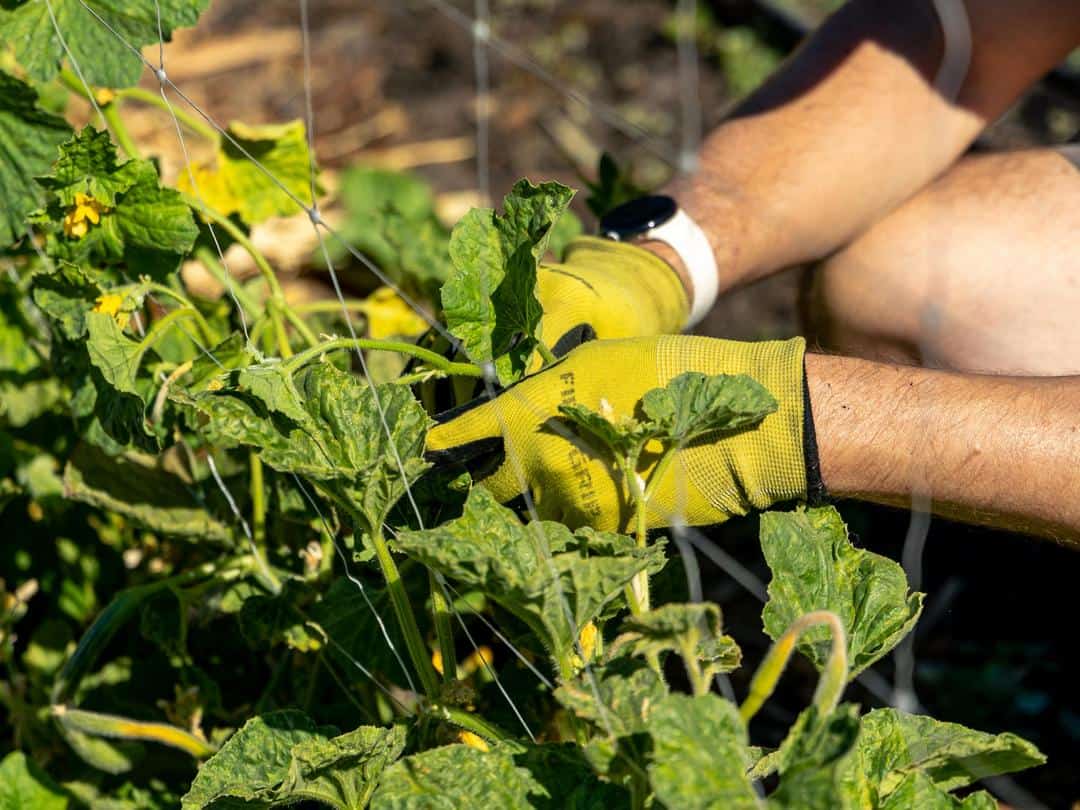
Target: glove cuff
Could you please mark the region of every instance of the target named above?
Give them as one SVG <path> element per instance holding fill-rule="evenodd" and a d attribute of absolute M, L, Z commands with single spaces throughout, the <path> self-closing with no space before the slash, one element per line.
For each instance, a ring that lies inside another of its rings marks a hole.
<path fill-rule="evenodd" d="M 746 374 L 764 386 L 778 402 L 778 410 L 767 416 L 755 427 L 740 431 L 714 442 L 687 448 L 679 454 L 688 482 L 715 511 L 713 515 L 685 515 L 694 523 L 713 523 L 785 500 L 805 499 L 807 495 L 807 469 L 805 447 L 804 339 L 747 343 L 706 338 L 662 338 L 658 353 L 659 384 L 664 385 L 679 373 L 690 369 L 708 374 Z M 686 504 L 701 502 L 690 493 Z"/>

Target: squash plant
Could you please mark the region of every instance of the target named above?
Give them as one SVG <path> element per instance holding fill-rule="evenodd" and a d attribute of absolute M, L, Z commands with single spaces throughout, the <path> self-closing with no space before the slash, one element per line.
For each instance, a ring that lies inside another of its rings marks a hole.
<path fill-rule="evenodd" d="M 761 544 L 773 575 L 762 621 L 773 642 L 740 706 L 714 693 L 714 679 L 742 665 L 738 642 L 724 632 L 720 605 L 652 601 L 648 581 L 671 563 L 662 533 L 625 535 L 526 519 L 453 470 L 431 470 L 423 455 L 431 383 L 508 384 L 553 358 L 537 329 L 542 311 L 534 291 L 538 262 L 581 228 L 567 211 L 573 192 L 557 183 L 517 183 L 498 211 L 474 209 L 450 231 L 436 219 L 429 191 L 409 177 L 360 168 L 346 173 L 342 195 L 354 212 L 345 234 L 372 251 L 387 278 L 434 309 L 459 353 L 441 352 L 414 311 L 388 287 L 364 299 L 293 304 L 249 236 L 252 225 L 312 203 L 311 162 L 303 123 L 230 127 L 228 140 L 182 112 L 180 123 L 215 147 L 212 159 L 189 166 L 171 188 L 123 125 L 125 105 L 159 102 L 134 86 L 138 64 L 74 31 L 71 46 L 92 87 L 67 70 L 37 1 L 0 9 L 0 35 L 15 45 L 0 75 L 0 504 L 11 541 L 3 556 L 0 705 L 5 713 L 0 808 L 270 807 L 302 802 L 338 808 L 577 807 L 762 808 L 993 808 L 989 793 L 952 794 L 983 777 L 1038 765 L 1043 755 L 1013 734 L 987 734 L 926 717 L 840 702 L 848 681 L 888 653 L 914 627 L 923 603 L 894 562 L 853 546 L 832 507 L 769 512 L 761 517 Z M 751 379 L 687 374 L 643 397 L 640 420 L 568 406 L 563 415 L 600 453 L 610 454 L 642 516 L 650 487 L 635 471 L 643 443 L 658 440 L 669 450 L 717 431 L 750 427 L 776 407 L 768 392 Z M 750 722 L 796 649 L 821 670 L 818 690 L 776 751 L 753 745 Z M 95 98 L 110 129 L 73 129 L 60 114 L 63 92 Z M 234 243 L 252 256 L 259 275 L 244 282 L 231 278 L 217 250 Z M 153 42 L 159 32 L 140 1 L 124 19 L 128 35 Z M 164 29 L 193 22 L 203 2 L 164 3 Z M 205 298 L 190 283 L 191 259 L 219 280 L 223 295 Z M 288 193 L 249 162 L 236 145 L 259 155 Z M 63 19 L 79 14 L 80 3 L 57 1 Z"/>

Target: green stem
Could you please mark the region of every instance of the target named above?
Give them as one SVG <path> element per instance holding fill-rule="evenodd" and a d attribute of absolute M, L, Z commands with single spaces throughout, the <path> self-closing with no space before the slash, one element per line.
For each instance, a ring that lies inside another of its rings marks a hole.
<path fill-rule="evenodd" d="M 184 751 L 196 759 L 205 759 L 216 753 L 216 749 L 204 740 L 181 728 L 163 723 L 137 721 L 130 718 L 70 708 L 64 705 L 53 705 L 51 709 L 54 717 L 60 725 L 69 730 L 100 737 L 157 742 Z"/>
<path fill-rule="evenodd" d="M 616 456 L 618 466 L 622 471 L 628 492 L 634 505 L 636 533 L 636 541 L 638 548 L 644 549 L 647 545 L 647 534 L 646 511 L 647 496 L 643 491 L 636 472 L 640 450 L 627 455 L 626 459 L 620 459 Z M 635 575 L 627 589 L 632 614 L 636 615 L 648 611 L 650 607 L 649 580 L 647 571 L 640 571 Z"/>
<path fill-rule="evenodd" d="M 442 660 L 443 678 L 445 683 L 454 683 L 457 679 L 457 660 L 451 621 L 450 606 L 443 588 L 437 576 L 433 571 L 429 571 L 429 581 L 432 605 L 432 611 Z"/>
<path fill-rule="evenodd" d="M 200 135 L 215 143 L 219 143 L 219 137 L 217 132 L 203 121 L 181 108 L 174 105 L 170 105 L 160 95 L 148 90 L 137 87 L 129 87 L 115 90 L 116 99 L 136 101 L 152 105 L 167 112 L 171 111 L 181 123 L 195 133 Z"/>
<path fill-rule="evenodd" d="M 509 734 L 495 725 L 477 715 L 459 708 L 437 704 L 433 704 L 425 711 L 427 715 L 452 724 L 477 735 L 490 742 L 497 743 L 512 743 L 515 739 Z"/>
<path fill-rule="evenodd" d="M 286 319 L 297 331 L 309 346 L 313 347 L 319 345 L 319 339 L 307 324 L 297 313 L 295 308 L 286 305 L 282 307 L 282 311 Z"/>
<path fill-rule="evenodd" d="M 139 358 L 163 337 L 174 322 L 185 319 L 203 320 L 201 314 L 193 308 L 181 307 L 170 311 L 154 322 L 139 344 Z"/>
<path fill-rule="evenodd" d="M 266 506 L 263 465 L 260 457 L 252 450 L 249 455 L 250 479 L 249 486 L 252 505 L 253 538 L 257 553 L 264 554 L 266 534 Z"/>
<path fill-rule="evenodd" d="M 544 365 L 550 365 L 557 362 L 557 358 L 546 344 L 542 340 L 537 340 L 536 347 L 544 362 Z"/>
<path fill-rule="evenodd" d="M 205 266 L 207 270 L 224 288 L 227 294 L 233 295 L 248 318 L 256 319 L 263 309 L 250 295 L 236 279 L 232 278 L 227 269 L 222 265 L 214 251 L 204 245 L 195 250 L 195 258 Z"/>
<path fill-rule="evenodd" d="M 129 130 L 119 114 L 119 107 L 114 103 L 109 103 L 101 107 L 102 113 L 114 136 L 122 149 L 131 160 L 141 159 L 141 153 L 131 136 Z"/>
<path fill-rule="evenodd" d="M 167 286 L 157 283 L 149 283 L 148 289 L 175 301 L 185 308 L 192 310 L 197 325 L 204 338 L 212 345 L 216 344 L 219 340 L 219 336 L 210 326 L 202 314 L 185 295 Z"/>
<path fill-rule="evenodd" d="M 421 634 L 402 579 L 380 528 L 371 527 L 370 535 L 399 626 L 402 631 L 411 660 L 420 678 L 423 689 L 429 699 L 435 699 L 439 692 L 439 685 L 437 676 L 432 666 L 426 645 Z"/>
<path fill-rule="evenodd" d="M 819 625 L 828 625 L 832 632 L 832 645 L 829 658 L 819 678 L 813 701 L 823 715 L 829 714 L 836 707 L 848 679 L 847 643 L 845 630 L 839 617 L 831 611 L 820 610 L 807 613 L 795 620 L 773 644 L 752 678 L 748 696 L 740 708 L 740 715 L 744 722 L 749 722 L 773 692 L 799 639 L 806 630 Z"/>
<path fill-rule="evenodd" d="M 700 696 L 705 694 L 710 691 L 710 684 L 708 679 L 704 675 L 701 669 L 697 656 L 697 651 L 691 646 L 687 646 L 680 650 L 691 685 L 695 696 Z"/>
<path fill-rule="evenodd" d="M 334 338 L 297 354 L 282 365 L 286 371 L 294 371 L 313 359 L 328 351 L 343 349 L 352 349 L 394 351 L 421 359 L 434 368 L 451 375 L 474 377 L 482 377 L 482 370 L 478 367 L 468 363 L 453 362 L 430 350 L 402 341 L 377 340 L 364 338 Z"/>
<path fill-rule="evenodd" d="M 278 301 L 272 298 L 267 303 L 267 307 L 270 321 L 274 329 L 274 333 L 277 343 L 279 355 L 286 360 L 294 355 L 293 354 L 288 338 L 288 334 L 282 316 L 282 311 Z"/>
<path fill-rule="evenodd" d="M 335 314 L 342 311 L 342 301 L 335 299 L 329 299 L 294 305 L 294 310 L 298 313 L 328 313 Z M 365 313 L 368 307 L 367 300 L 344 299 L 344 307 L 345 311 Z"/>
<path fill-rule="evenodd" d="M 284 302 L 284 296 L 274 270 L 267 259 L 244 232 L 228 217 L 204 204 L 201 200 L 191 195 L 182 193 L 182 197 L 189 206 L 220 227 L 244 249 L 252 258 L 256 266 L 268 285 L 272 297 Z"/>

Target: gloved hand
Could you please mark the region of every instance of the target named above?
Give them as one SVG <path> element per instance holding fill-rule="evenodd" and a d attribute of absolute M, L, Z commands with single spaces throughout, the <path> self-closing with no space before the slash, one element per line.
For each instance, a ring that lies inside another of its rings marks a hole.
<path fill-rule="evenodd" d="M 541 265 L 537 275 L 537 294 L 544 311 L 539 334 L 556 356 L 561 356 L 579 344 L 595 338 L 606 339 L 677 333 L 684 327 L 688 316 L 689 304 L 682 282 L 670 266 L 652 253 L 632 245 L 594 237 L 578 237 L 568 246 L 562 263 Z"/>
<path fill-rule="evenodd" d="M 558 413 L 559 404 L 577 403 L 620 417 L 633 415 L 642 395 L 687 370 L 711 374 L 748 374 L 765 387 L 778 402 L 779 409 L 754 426 L 681 448 L 659 482 L 648 505 L 647 522 L 650 527 L 667 525 L 677 518 L 690 525 L 710 525 L 785 500 L 806 496 L 807 484 L 804 450 L 804 340 L 747 343 L 691 336 L 667 335 L 585 343 L 562 360 L 505 390 L 493 400 L 477 400 L 443 415 L 426 440 L 430 459 L 438 464 L 463 461 L 500 502 L 512 501 L 527 483 L 541 518 L 559 520 L 571 526 L 591 525 L 600 529 L 627 529 L 633 511 L 621 480 L 606 454 L 575 435 Z M 646 448 L 639 471 L 645 477 L 658 458 Z"/>

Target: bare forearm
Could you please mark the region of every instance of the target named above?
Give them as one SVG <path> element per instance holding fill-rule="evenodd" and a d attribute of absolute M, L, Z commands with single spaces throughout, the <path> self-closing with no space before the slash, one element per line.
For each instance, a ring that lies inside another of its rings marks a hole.
<path fill-rule="evenodd" d="M 754 94 L 704 142 L 698 172 L 674 183 L 670 191 L 710 234 L 720 263 L 722 290 L 760 277 L 787 266 L 825 256 L 919 189 L 954 162 L 987 123 L 1002 113 L 1030 83 L 1063 57 L 1080 40 L 1080 5 L 1068 0 L 966 0 L 972 40 L 970 68 L 956 37 L 950 37 L 948 50 L 931 0 L 856 0 L 832 17 L 761 90 Z M 947 75 L 935 85 L 945 52 L 957 58 L 960 82 Z"/>
<path fill-rule="evenodd" d="M 897 505 L 909 505 L 913 493 L 931 497 L 935 513 L 971 522 L 1024 531 L 1080 544 L 1080 377 L 1026 378 L 978 376 L 882 364 L 850 358 L 806 355 L 807 378 L 817 435 L 823 480 L 831 494 Z"/>

